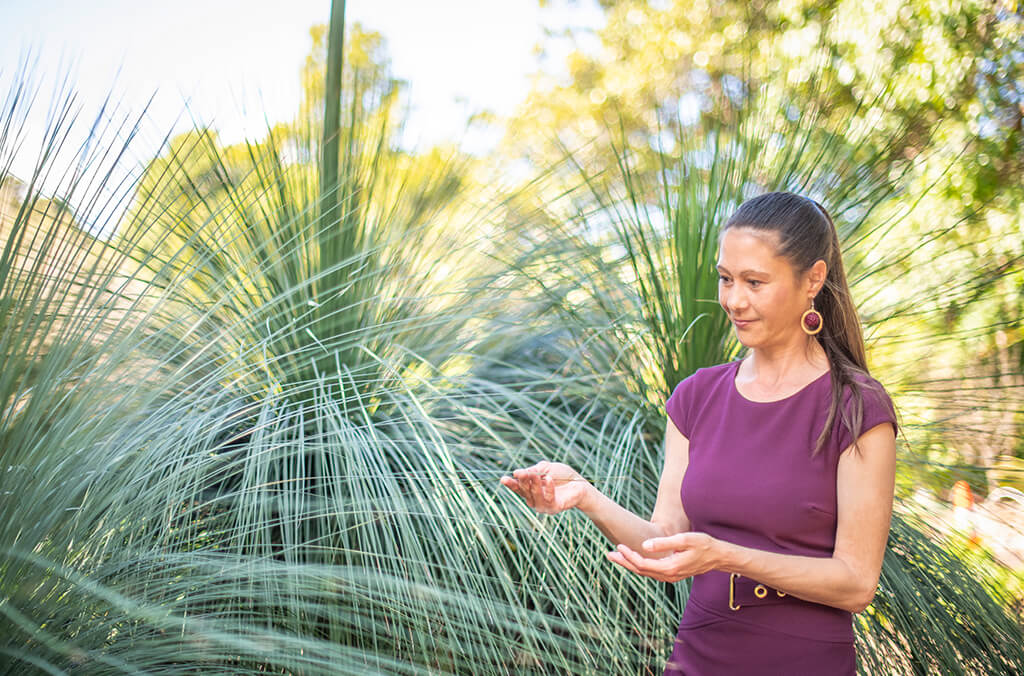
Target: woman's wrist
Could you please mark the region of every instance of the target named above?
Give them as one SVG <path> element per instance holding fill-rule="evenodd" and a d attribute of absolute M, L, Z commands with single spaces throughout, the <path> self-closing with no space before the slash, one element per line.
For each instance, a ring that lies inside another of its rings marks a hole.
<path fill-rule="evenodd" d="M 743 567 L 740 559 L 741 550 L 731 542 L 721 540 L 717 538 L 713 538 L 712 544 L 713 548 L 713 559 L 715 562 L 714 568 L 721 571 L 730 573 L 737 572 L 739 567 Z"/>
<path fill-rule="evenodd" d="M 602 495 L 598 489 L 589 482 L 586 481 L 583 494 L 576 506 L 582 513 L 591 518 L 597 509 Z"/>

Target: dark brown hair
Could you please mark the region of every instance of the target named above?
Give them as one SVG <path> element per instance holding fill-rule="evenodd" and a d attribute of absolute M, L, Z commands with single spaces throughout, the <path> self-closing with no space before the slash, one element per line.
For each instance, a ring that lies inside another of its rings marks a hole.
<path fill-rule="evenodd" d="M 811 455 L 815 457 L 827 440 L 837 415 L 852 434 L 855 452 L 860 453 L 860 449 L 856 442 L 862 431 L 863 417 L 863 388 L 865 384 L 875 389 L 875 384 L 862 379 L 869 376 L 862 330 L 845 274 L 837 230 L 827 210 L 815 200 L 789 192 L 769 192 L 743 202 L 718 232 L 719 243 L 727 229 L 742 227 L 776 234 L 778 246 L 776 254 L 790 261 L 797 280 L 820 258 L 827 266 L 826 280 L 814 300 L 814 307 L 821 314 L 823 327 L 815 336 L 827 355 L 832 375 L 832 402 L 824 429 L 820 433 Z M 840 406 L 843 389 L 848 384 L 853 402 L 852 410 L 848 412 Z"/>

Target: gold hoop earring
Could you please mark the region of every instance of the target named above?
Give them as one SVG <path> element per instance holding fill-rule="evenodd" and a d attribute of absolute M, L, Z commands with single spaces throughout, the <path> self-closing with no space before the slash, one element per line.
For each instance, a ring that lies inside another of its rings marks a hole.
<path fill-rule="evenodd" d="M 823 327 L 823 320 L 822 316 L 814 307 L 813 298 L 811 304 L 811 308 L 804 312 L 801 318 L 801 327 L 807 335 L 814 335 L 820 332 Z"/>

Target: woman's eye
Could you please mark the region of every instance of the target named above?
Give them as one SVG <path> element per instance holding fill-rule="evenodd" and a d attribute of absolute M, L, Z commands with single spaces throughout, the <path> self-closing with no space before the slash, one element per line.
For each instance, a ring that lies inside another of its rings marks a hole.
<path fill-rule="evenodd" d="M 725 277 L 721 275 L 719 275 L 719 280 L 722 281 L 727 281 L 729 280 Z"/>
<path fill-rule="evenodd" d="M 763 283 L 758 280 L 750 280 L 749 284 L 750 283 L 752 285 L 757 285 Z"/>

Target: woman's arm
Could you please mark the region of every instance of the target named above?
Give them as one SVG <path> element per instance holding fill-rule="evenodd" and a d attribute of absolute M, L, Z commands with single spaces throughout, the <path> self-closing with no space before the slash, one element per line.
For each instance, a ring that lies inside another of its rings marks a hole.
<path fill-rule="evenodd" d="M 688 462 L 689 441 L 669 418 L 665 436 L 665 458 L 654 509 L 650 520 L 645 520 L 622 507 L 595 488 L 591 486 L 578 507 L 614 545 L 624 544 L 633 549 L 638 548 L 647 539 L 672 535 L 688 531 L 691 525 L 681 503 L 681 484 Z"/>
<path fill-rule="evenodd" d="M 655 539 L 642 549 L 622 548 L 609 554 L 610 559 L 638 573 L 668 581 L 675 581 L 713 569 L 740 574 L 802 599 L 842 608 L 858 614 L 871 603 L 878 583 L 891 520 L 894 491 L 896 446 L 893 428 L 888 422 L 874 426 L 859 438 L 861 456 L 849 448 L 840 456 L 837 473 L 837 531 L 833 555 L 827 558 L 776 553 L 740 546 L 713 538 L 703 533 L 691 533 Z M 653 557 L 668 552 L 669 556 Z"/>
<path fill-rule="evenodd" d="M 682 507 L 680 493 L 682 477 L 687 465 L 689 443 L 669 418 L 665 438 L 666 453 L 655 506 L 650 520 L 644 519 L 617 504 L 586 481 L 573 469 L 562 463 L 539 462 L 532 467 L 514 470 L 512 477 L 501 477 L 501 483 L 523 497 L 529 506 L 543 513 L 553 514 L 574 507 L 581 510 L 613 544 L 623 543 L 637 549 L 644 540 L 676 534 L 690 529 L 689 521 Z"/>

